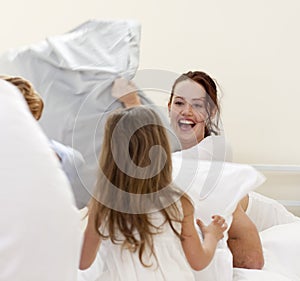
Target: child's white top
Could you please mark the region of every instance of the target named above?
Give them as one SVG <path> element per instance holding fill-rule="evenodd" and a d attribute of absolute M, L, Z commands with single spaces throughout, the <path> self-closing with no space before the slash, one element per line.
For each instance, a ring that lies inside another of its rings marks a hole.
<path fill-rule="evenodd" d="M 154 225 L 159 226 L 163 224 L 161 228 L 162 232 L 153 236 L 154 249 L 157 258 L 157 262 L 153 256 L 147 259 L 146 255 L 145 253 L 143 261 L 147 264 L 154 264 L 149 268 L 145 267 L 140 263 L 138 251 L 134 253 L 125 249 L 123 251 L 121 245 L 115 245 L 109 240 L 102 241 L 99 254 L 103 263 L 103 272 L 97 281 L 119 281 L 123 280 L 138 281 L 161 281 L 159 280 L 186 281 L 195 280 L 190 266 L 187 261 L 182 248 L 180 240 L 173 231 L 167 222 L 164 224 L 164 218 L 160 211 L 149 215 Z M 181 231 L 181 223 L 173 223 L 176 230 L 180 233 Z"/>

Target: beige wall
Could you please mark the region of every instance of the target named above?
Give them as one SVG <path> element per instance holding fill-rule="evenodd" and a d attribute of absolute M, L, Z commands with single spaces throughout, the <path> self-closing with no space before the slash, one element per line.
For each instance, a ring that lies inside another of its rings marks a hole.
<path fill-rule="evenodd" d="M 189 69 L 203 69 L 216 78 L 222 89 L 223 120 L 226 134 L 232 144 L 236 161 L 253 163 L 300 164 L 300 130 L 298 130 L 300 97 L 299 78 L 300 53 L 299 18 L 300 4 L 299 0 L 264 0 L 242 1 L 238 0 L 218 1 L 188 0 L 154 0 L 150 1 L 138 0 L 112 0 L 108 1 L 90 0 L 57 1 L 18 0 L 4 2 L 0 19 L 2 36 L 1 37 L 0 51 L 36 42 L 52 35 L 60 34 L 91 18 L 108 19 L 137 19 L 142 25 L 140 69 L 148 68 L 169 70 L 180 73 Z"/>
<path fill-rule="evenodd" d="M 117 0 L 102 1 L 98 0 L 54 0 L 48 1 L 26 0 L 15 0 L 2 3 L 0 22 L 2 34 L 1 38 L 0 51 L 36 42 L 49 36 L 63 33 L 91 18 L 106 19 L 137 19 L 142 25 L 140 69 L 161 69 L 180 73 L 189 69 L 203 69 L 216 78 L 222 89 L 222 114 L 226 135 L 232 144 L 235 161 L 247 163 L 286 164 L 300 165 L 300 132 L 299 128 L 300 116 L 300 88 L 299 77 L 300 55 L 299 18 L 300 4 L 299 0 L 254 0 L 250 1 L 236 0 L 219 1 L 189 0 L 129 0 L 125 1 Z"/>

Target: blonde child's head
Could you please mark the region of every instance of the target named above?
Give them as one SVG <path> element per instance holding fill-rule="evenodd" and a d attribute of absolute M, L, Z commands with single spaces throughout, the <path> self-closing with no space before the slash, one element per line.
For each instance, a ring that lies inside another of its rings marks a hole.
<path fill-rule="evenodd" d="M 14 76 L 0 75 L 0 79 L 4 80 L 11 83 L 19 89 L 25 99 L 32 114 L 36 120 L 39 120 L 42 114 L 43 109 L 44 105 L 43 101 L 41 97 L 35 90 L 32 84 L 27 80 L 22 77 Z"/>

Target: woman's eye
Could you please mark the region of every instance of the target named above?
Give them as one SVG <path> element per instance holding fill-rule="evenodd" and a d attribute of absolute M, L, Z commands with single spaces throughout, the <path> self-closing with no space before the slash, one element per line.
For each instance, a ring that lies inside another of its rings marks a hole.
<path fill-rule="evenodd" d="M 185 104 L 181 101 L 175 101 L 174 104 L 178 106 L 181 106 Z"/>
<path fill-rule="evenodd" d="M 204 105 L 202 104 L 193 104 L 193 107 L 199 109 L 204 107 Z"/>

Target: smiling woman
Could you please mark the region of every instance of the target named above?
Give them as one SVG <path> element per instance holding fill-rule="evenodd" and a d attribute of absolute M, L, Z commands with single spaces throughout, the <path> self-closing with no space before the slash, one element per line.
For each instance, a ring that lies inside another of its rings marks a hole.
<path fill-rule="evenodd" d="M 183 149 L 187 149 L 197 144 L 206 137 L 212 134 L 219 135 L 219 129 L 218 125 L 219 115 L 219 107 L 217 97 L 217 88 L 215 83 L 212 78 L 205 73 L 200 71 L 190 71 L 178 77 L 173 86 L 168 106 L 170 117 L 171 125 L 181 143 Z"/>

